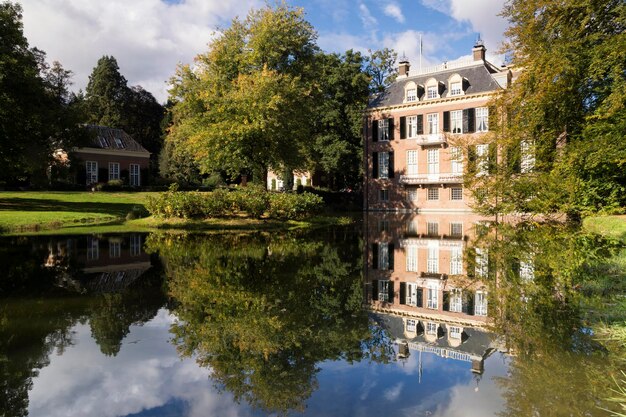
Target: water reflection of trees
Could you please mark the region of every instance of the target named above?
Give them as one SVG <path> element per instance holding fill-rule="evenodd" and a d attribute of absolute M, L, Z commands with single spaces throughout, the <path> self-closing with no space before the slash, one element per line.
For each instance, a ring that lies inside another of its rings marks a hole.
<path fill-rule="evenodd" d="M 115 292 L 92 293 L 77 283 L 89 283 L 90 276 L 85 275 L 76 255 L 59 258 L 52 267 L 46 264 L 50 248 L 61 242 L 56 238 L 22 238 L 5 239 L 0 246 L 0 262 L 3 266 L 3 276 L 0 282 L 0 416 L 26 416 L 28 412 L 28 392 L 40 370 L 49 364 L 49 358 L 54 352 L 61 354 L 75 343 L 72 328 L 78 324 L 89 322 L 94 338 L 104 354 L 116 355 L 131 324 L 143 323 L 153 318 L 157 311 L 165 302 L 161 273 L 159 267 L 153 267 L 130 285 Z M 71 246 L 81 250 L 83 238 L 62 239 L 63 245 L 70 241 Z"/>
<path fill-rule="evenodd" d="M 202 366 L 209 367 L 217 386 L 232 393 L 235 398 L 274 412 L 303 409 L 306 400 L 317 387 L 318 362 L 329 360 L 358 361 L 368 356 L 376 360 L 386 360 L 389 352 L 382 334 L 370 333 L 367 316 L 362 309 L 361 251 L 357 235 L 347 232 L 329 242 L 326 238 L 258 235 L 252 236 L 195 236 L 183 238 L 171 236 L 151 237 L 150 246 L 160 252 L 167 271 L 170 295 L 176 300 L 175 312 L 180 321 L 172 328 L 178 350 L 185 356 L 195 355 Z"/>
<path fill-rule="evenodd" d="M 607 295 L 610 291 L 616 296 L 625 294 L 624 276 L 608 276 L 603 272 L 620 247 L 618 243 L 567 225 L 555 224 L 500 224 L 476 240 L 476 246 L 486 248 L 495 273 L 490 275 L 494 325 L 498 333 L 502 334 L 515 357 L 511 362 L 508 376 L 498 380 L 504 389 L 507 410 L 501 415 L 512 416 L 547 415 L 599 415 L 603 413 L 599 407 L 610 407 L 604 400 L 610 394 L 607 389 L 623 367 L 624 350 L 598 339 L 593 331 L 599 320 L 607 317 L 604 313 L 612 301 Z"/>

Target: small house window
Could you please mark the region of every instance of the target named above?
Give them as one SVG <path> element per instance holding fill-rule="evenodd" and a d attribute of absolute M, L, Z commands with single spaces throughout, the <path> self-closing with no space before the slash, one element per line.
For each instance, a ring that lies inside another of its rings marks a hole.
<path fill-rule="evenodd" d="M 463 233 L 463 223 L 461 222 L 451 222 L 450 225 L 450 235 L 456 237 L 461 237 Z"/>
<path fill-rule="evenodd" d="M 427 115 L 428 129 L 428 134 L 435 134 L 439 133 L 438 124 L 438 113 L 432 113 Z"/>
<path fill-rule="evenodd" d="M 129 165 L 130 171 L 130 185 L 133 186 L 140 186 L 140 168 L 139 164 L 131 164 Z"/>
<path fill-rule="evenodd" d="M 416 320 L 412 319 L 407 319 L 406 324 L 406 331 L 409 332 L 415 332 L 416 330 Z"/>
<path fill-rule="evenodd" d="M 118 148 L 122 149 L 126 147 L 125 146 L 123 142 L 119 137 L 115 137 L 114 139 L 117 147 Z"/>
<path fill-rule="evenodd" d="M 453 96 L 460 95 L 463 93 L 462 86 L 462 82 L 453 82 L 452 84 L 451 82 L 451 87 L 450 94 Z"/>
<path fill-rule="evenodd" d="M 409 188 L 407 192 L 407 201 L 410 202 L 416 202 L 418 199 L 418 192 L 416 188 Z"/>
<path fill-rule="evenodd" d="M 389 120 L 387 119 L 380 119 L 382 120 L 378 120 L 378 141 L 389 141 Z"/>
<path fill-rule="evenodd" d="M 406 259 L 406 270 L 409 272 L 418 272 L 418 247 L 415 245 L 408 245 L 406 251 L 407 256 Z"/>
<path fill-rule="evenodd" d="M 407 90 L 406 101 L 409 102 L 413 102 L 417 101 L 417 89 L 415 88 L 411 88 Z"/>
<path fill-rule="evenodd" d="M 427 232 L 429 236 L 435 236 L 439 234 L 438 229 L 438 223 L 436 222 L 427 222 Z"/>
<path fill-rule="evenodd" d="M 461 187 L 455 187 L 451 188 L 451 194 L 450 199 L 454 201 L 458 201 L 463 200 L 463 196 L 462 189 Z"/>
<path fill-rule="evenodd" d="M 411 138 L 417 137 L 418 133 L 417 124 L 417 116 L 409 116 L 408 118 L 407 116 L 408 137 Z"/>
<path fill-rule="evenodd" d="M 435 99 L 439 97 L 438 90 L 438 86 L 436 85 L 434 86 L 428 86 L 427 89 L 427 98 L 430 99 Z"/>
<path fill-rule="evenodd" d="M 476 108 L 475 112 L 476 116 L 476 132 L 487 132 L 489 129 L 489 112 L 488 107 L 482 107 L 480 108 Z"/>
<path fill-rule="evenodd" d="M 427 200 L 432 201 L 439 200 L 439 190 L 440 189 L 432 187 L 434 188 L 428 188 L 427 196 Z"/>
<path fill-rule="evenodd" d="M 119 258 L 121 255 L 121 242 L 117 241 L 109 241 L 109 257 L 112 258 Z"/>
<path fill-rule="evenodd" d="M 379 301 L 385 302 L 389 302 L 389 292 L 390 284 L 389 280 L 379 280 L 378 283 L 378 297 Z"/>
<path fill-rule="evenodd" d="M 100 136 L 99 139 L 100 146 L 103 148 L 109 148 L 110 146 L 110 144 L 107 138 L 102 136 Z"/>
<path fill-rule="evenodd" d="M 385 202 L 389 201 L 389 191 L 386 189 L 381 189 L 383 190 L 379 190 L 379 199 L 381 202 Z"/>
<path fill-rule="evenodd" d="M 109 181 L 114 180 L 119 180 L 120 178 L 120 164 L 115 162 L 110 162 L 109 165 Z"/>
<path fill-rule="evenodd" d="M 452 339 L 461 339 L 461 334 L 462 332 L 460 327 L 454 326 L 450 326 L 449 329 L 449 337 Z"/>
<path fill-rule="evenodd" d="M 98 182 L 98 163 L 95 161 L 86 161 L 86 184 L 89 185 L 94 184 Z"/>
<path fill-rule="evenodd" d="M 436 323 L 431 322 L 427 322 L 426 327 L 426 333 L 430 335 L 436 335 L 438 326 Z"/>
<path fill-rule="evenodd" d="M 382 152 L 378 153 L 378 164 L 379 170 L 378 177 L 382 179 L 388 179 L 389 177 L 389 153 L 387 152 Z"/>
<path fill-rule="evenodd" d="M 459 110 L 455 111 L 451 111 L 450 113 L 451 125 L 451 132 L 459 134 L 459 133 L 463 133 L 463 112 L 462 110 Z"/>

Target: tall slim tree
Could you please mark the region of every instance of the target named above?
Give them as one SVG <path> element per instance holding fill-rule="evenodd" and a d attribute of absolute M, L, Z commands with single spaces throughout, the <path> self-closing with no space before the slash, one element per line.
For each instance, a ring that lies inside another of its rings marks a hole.
<path fill-rule="evenodd" d="M 113 56 L 104 56 L 99 59 L 97 64 L 89 78 L 85 97 L 89 123 L 120 128 L 124 126 L 125 112 L 125 108 L 130 96 L 130 91 L 127 85 L 127 81 L 123 75 L 121 75 L 117 61 Z"/>

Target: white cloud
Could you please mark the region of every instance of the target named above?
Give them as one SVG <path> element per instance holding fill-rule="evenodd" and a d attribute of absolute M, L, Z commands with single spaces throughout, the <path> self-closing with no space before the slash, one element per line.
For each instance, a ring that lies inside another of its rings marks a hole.
<path fill-rule="evenodd" d="M 86 87 L 89 75 L 102 55 L 112 55 L 117 59 L 121 72 L 127 79 L 130 85 L 141 85 L 163 102 L 166 98 L 166 82 L 173 74 L 178 62 L 191 62 L 194 56 L 206 50 L 206 45 L 220 26 L 226 26 L 234 16 L 245 17 L 251 7 L 263 7 L 263 2 L 259 0 L 237 2 L 216 0 L 183 0 L 170 4 L 160 0 L 106 0 L 23 0 L 24 32 L 30 44 L 46 51 L 49 61 L 59 60 L 66 69 L 74 71 L 75 89 Z"/>
<path fill-rule="evenodd" d="M 405 22 L 405 18 L 400 7 L 399 8 L 398 4 L 392 2 L 386 5 L 383 10 L 386 15 L 391 17 L 395 19 L 400 23 L 404 23 Z"/>
<path fill-rule="evenodd" d="M 361 52 L 363 54 L 367 54 L 368 47 L 365 43 L 365 39 L 359 36 L 345 33 L 320 33 L 318 37 L 318 44 L 321 49 L 328 52 L 335 52 L 342 53 L 350 49 Z"/>
<path fill-rule="evenodd" d="M 363 24 L 364 28 L 369 29 L 376 27 L 378 23 L 377 19 L 373 16 L 368 8 L 364 3 L 359 3 L 359 15 Z"/>
<path fill-rule="evenodd" d="M 400 396 L 405 383 L 401 382 L 384 391 L 383 396 L 389 401 L 393 401 L 397 400 Z"/>

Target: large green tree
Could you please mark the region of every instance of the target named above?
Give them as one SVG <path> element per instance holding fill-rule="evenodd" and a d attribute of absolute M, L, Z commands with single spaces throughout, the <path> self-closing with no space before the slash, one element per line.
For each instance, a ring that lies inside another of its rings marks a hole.
<path fill-rule="evenodd" d="M 626 148 L 623 137 L 626 106 L 626 4 L 619 0 L 567 0 L 558 2 L 551 0 L 510 0 L 503 11 L 510 23 L 506 48 L 519 75 L 510 89 L 506 91 L 496 104 L 500 117 L 494 117 L 490 129 L 496 132 L 499 149 L 503 150 L 495 180 L 478 182 L 490 182 L 493 199 L 486 200 L 491 211 L 564 212 L 575 215 L 606 210 L 622 210 L 626 205 L 626 178 L 624 171 Z M 525 173 L 524 163 L 534 156 L 533 174 Z"/>
<path fill-rule="evenodd" d="M 171 96 L 176 103 L 173 109 L 173 121 L 167 140 L 194 157 L 204 173 L 223 169 L 232 176 L 253 171 L 257 180 L 263 178 L 269 168 L 303 166 L 303 150 L 311 133 L 310 110 L 314 101 L 309 80 L 314 76 L 311 70 L 317 48 L 315 42 L 316 34 L 310 24 L 304 20 L 302 10 L 281 5 L 274 8 L 267 7 L 251 12 L 244 21 L 237 19 L 209 46 L 209 51 L 196 57 L 195 66 L 181 65 L 173 81 Z"/>
<path fill-rule="evenodd" d="M 120 72 L 117 60 L 111 56 L 104 56 L 99 59 L 90 76 L 86 91 L 84 108 L 87 114 L 87 122 L 94 124 L 123 129 L 155 156 L 155 160 L 162 146 L 161 122 L 164 116 L 164 108 L 157 101 L 151 93 L 139 86 L 129 87 L 126 79 Z"/>
<path fill-rule="evenodd" d="M 362 111 L 366 107 L 369 94 L 368 86 L 371 78 L 363 69 L 367 61 L 360 53 L 349 50 L 344 55 L 319 53 L 316 62 L 317 79 L 316 92 L 317 97 L 314 115 L 311 121 L 314 127 L 312 146 L 308 147 L 308 157 L 316 171 L 324 173 L 331 188 L 359 188 L 362 180 Z"/>
<path fill-rule="evenodd" d="M 50 68 L 45 64 L 45 54 L 39 50 L 30 48 L 23 33 L 22 10 L 20 6 L 11 2 L 1 2 L 0 7 L 0 162 L 3 168 L 0 179 L 6 181 L 30 179 L 34 181 L 46 181 L 46 169 L 51 161 L 52 151 L 67 144 L 72 135 L 67 134 L 75 122 L 68 109 L 67 87 L 69 83 L 70 73 L 57 64 Z"/>

